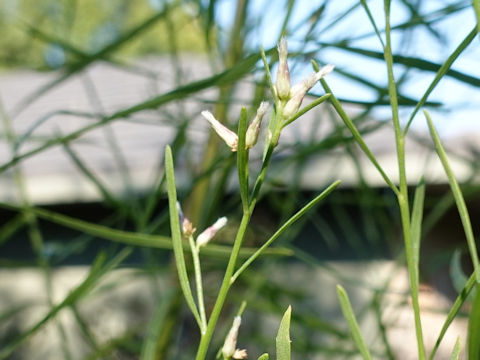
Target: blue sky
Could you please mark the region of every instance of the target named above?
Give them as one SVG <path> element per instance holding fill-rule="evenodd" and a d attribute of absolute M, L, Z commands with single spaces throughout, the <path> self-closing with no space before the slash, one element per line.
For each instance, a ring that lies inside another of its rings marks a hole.
<path fill-rule="evenodd" d="M 430 111 L 443 136 L 455 136 L 473 129 L 480 132 L 480 89 L 464 84 L 452 78 L 445 77 L 430 96 L 429 99 L 443 102 L 450 111 Z M 435 29 L 443 36 L 445 43 L 439 43 L 430 33 L 424 30 L 416 31 L 414 36 L 408 42 L 401 44 L 396 33 L 392 33 L 393 49 L 394 53 L 399 53 L 441 63 L 448 57 L 474 26 L 475 18 L 472 8 L 467 8 L 454 15 L 444 19 L 435 24 Z M 259 29 L 250 40 L 249 45 L 255 47 L 262 45 L 267 48 L 275 44 L 284 14 L 285 1 L 259 0 L 250 3 L 260 25 Z M 362 75 L 378 84 L 386 84 L 386 72 L 384 63 L 359 56 L 352 56 L 341 50 L 326 49 L 320 54 L 323 60 L 334 64 L 340 69 L 345 69 Z M 325 29 L 318 37 L 318 41 L 329 41 L 343 39 L 347 33 L 349 37 L 371 33 L 372 27 L 363 8 L 359 6 L 347 19 L 330 28 Z M 332 74 L 329 78 L 329 84 L 338 96 L 372 101 L 375 93 L 362 86 L 353 84 L 340 75 Z M 318 8 L 324 1 L 301 0 L 296 2 L 292 16 L 291 28 L 299 27 L 297 34 L 293 33 L 289 37 L 289 46 L 293 51 L 299 44 L 295 39 L 302 39 L 302 33 L 307 26 L 300 26 L 313 8 Z M 480 41 L 478 36 L 456 62 L 452 68 L 480 78 Z M 424 93 L 435 74 L 413 71 L 410 80 L 403 89 L 407 95 L 418 98 Z M 218 21 L 227 28 L 231 25 L 236 1 L 224 0 L 220 2 L 220 10 L 217 14 Z M 323 16 L 327 19 L 332 19 L 358 1 L 331 1 Z M 392 1 L 391 16 L 392 26 L 404 21 L 408 15 L 405 8 L 397 1 Z M 373 0 L 368 3 L 378 27 L 382 29 L 384 24 L 383 1 Z M 381 50 L 380 44 L 376 36 L 370 36 L 351 44 L 374 50 Z M 426 13 L 443 7 L 452 1 L 435 1 L 431 0 L 422 2 L 422 12 Z M 426 130 L 425 121 L 422 114 L 416 116 L 413 128 L 419 130 Z M 293 82 L 312 69 L 308 67 L 292 72 Z M 389 110 L 386 106 L 375 113 L 382 118 L 388 117 Z M 408 117 L 412 109 L 405 109 L 402 113 L 403 117 Z M 399 66 L 396 70 L 397 77 L 403 71 Z"/>

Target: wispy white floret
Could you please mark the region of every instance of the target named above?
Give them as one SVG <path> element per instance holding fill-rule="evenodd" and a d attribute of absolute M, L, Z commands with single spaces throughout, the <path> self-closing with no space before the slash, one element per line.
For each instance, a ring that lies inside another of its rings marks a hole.
<path fill-rule="evenodd" d="M 203 231 L 196 239 L 197 245 L 199 247 L 206 245 L 215 235 L 219 230 L 225 226 L 227 222 L 227 218 L 225 217 L 221 217 L 212 225 Z"/>
<path fill-rule="evenodd" d="M 238 360 L 247 359 L 248 355 L 246 349 L 236 349 L 232 357 L 234 359 Z"/>
<path fill-rule="evenodd" d="M 326 75 L 333 71 L 334 66 L 330 64 L 323 67 L 317 72 L 312 72 L 309 76 L 299 83 L 293 86 L 290 91 L 290 98 L 286 104 L 283 110 L 283 116 L 286 118 L 293 116 L 298 110 L 307 92 L 322 78 Z"/>
<path fill-rule="evenodd" d="M 262 102 L 257 110 L 255 118 L 253 119 L 248 128 L 246 134 L 246 150 L 252 147 L 256 144 L 258 137 L 262 120 L 269 106 L 268 102 Z"/>
<path fill-rule="evenodd" d="M 222 348 L 222 353 L 224 357 L 229 358 L 233 356 L 235 354 L 238 334 L 239 328 L 241 324 L 241 317 L 239 316 L 235 316 L 232 326 L 229 331 L 225 340 L 224 344 Z"/>
<path fill-rule="evenodd" d="M 194 228 L 192 223 L 190 222 L 188 218 L 186 218 L 182 210 L 180 203 L 179 204 L 178 200 L 176 204 L 179 218 L 179 220 L 181 227 L 182 233 L 186 236 L 190 236 L 194 233 L 196 229 Z"/>
<path fill-rule="evenodd" d="M 231 149 L 233 151 L 237 151 L 238 143 L 238 137 L 236 133 L 229 129 L 218 121 L 213 115 L 213 114 L 208 111 L 202 111 L 201 113 L 208 121 L 215 131 L 224 141 Z"/>
<path fill-rule="evenodd" d="M 288 99 L 290 91 L 290 80 L 289 69 L 287 61 L 288 53 L 287 45 L 287 41 L 285 37 L 282 37 L 278 45 L 279 61 L 277 72 L 277 77 L 275 86 L 278 98 L 282 100 Z"/>

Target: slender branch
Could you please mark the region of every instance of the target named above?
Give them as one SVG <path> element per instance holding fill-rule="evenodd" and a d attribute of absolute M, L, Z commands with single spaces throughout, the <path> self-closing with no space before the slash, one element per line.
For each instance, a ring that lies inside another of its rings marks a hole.
<path fill-rule="evenodd" d="M 199 257 L 199 247 L 197 247 L 192 236 L 192 235 L 188 236 L 189 243 L 191 250 L 194 267 L 194 270 L 196 286 L 198 308 L 200 316 L 200 326 L 201 334 L 204 334 L 206 331 L 206 327 L 207 323 L 205 310 L 204 299 L 201 270 L 200 262 Z"/>

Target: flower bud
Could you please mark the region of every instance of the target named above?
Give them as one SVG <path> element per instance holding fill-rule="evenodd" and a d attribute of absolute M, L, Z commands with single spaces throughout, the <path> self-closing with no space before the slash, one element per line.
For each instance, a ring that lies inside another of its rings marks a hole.
<path fill-rule="evenodd" d="M 250 149 L 255 145 L 257 141 L 261 123 L 264 115 L 268 108 L 269 104 L 266 102 L 262 102 L 257 110 L 256 116 L 250 124 L 247 130 L 246 135 L 246 149 Z"/>
<path fill-rule="evenodd" d="M 180 204 L 177 200 L 177 204 L 176 204 L 179 217 L 179 221 L 182 227 L 181 229 L 183 234 L 188 237 L 192 235 L 196 230 L 197 229 L 193 227 L 193 225 L 189 220 L 189 219 L 185 217 Z"/>
<path fill-rule="evenodd" d="M 233 359 L 240 360 L 247 359 L 248 355 L 246 349 L 236 349 L 232 357 Z"/>
<path fill-rule="evenodd" d="M 224 141 L 231 149 L 233 152 L 237 151 L 238 143 L 238 137 L 236 133 L 229 129 L 218 121 L 209 111 L 202 111 L 201 113 L 207 120 L 216 132 Z"/>
<path fill-rule="evenodd" d="M 221 217 L 212 225 L 206 229 L 197 237 L 196 242 L 198 247 L 200 247 L 206 245 L 215 235 L 219 230 L 225 226 L 227 222 L 227 218 L 225 217 Z"/>
<path fill-rule="evenodd" d="M 288 52 L 287 45 L 287 41 L 285 37 L 282 37 L 278 46 L 279 60 L 277 72 L 277 77 L 275 86 L 278 98 L 282 100 L 287 100 L 289 96 L 290 92 L 290 80 L 289 69 L 287 61 Z"/>
<path fill-rule="evenodd" d="M 322 78 L 333 70 L 334 66 L 332 65 L 326 65 L 317 72 L 312 73 L 306 78 L 302 81 L 292 87 L 290 93 L 291 97 L 288 101 L 283 109 L 283 115 L 285 119 L 287 119 L 294 115 L 298 110 L 307 92 Z"/>
<path fill-rule="evenodd" d="M 241 324 L 241 317 L 239 316 L 235 316 L 232 326 L 228 333 L 223 346 L 222 349 L 222 353 L 224 357 L 229 358 L 233 356 L 235 354 L 238 334 L 239 328 Z"/>

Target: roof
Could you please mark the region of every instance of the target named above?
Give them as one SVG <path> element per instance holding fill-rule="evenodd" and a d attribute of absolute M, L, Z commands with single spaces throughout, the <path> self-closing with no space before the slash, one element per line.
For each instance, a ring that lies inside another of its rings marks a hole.
<path fill-rule="evenodd" d="M 169 57 L 155 57 L 136 62 L 134 67 L 127 68 L 104 62 L 97 62 L 84 71 L 61 82 L 27 105 L 23 105 L 30 95 L 61 76 L 59 72 L 43 73 L 31 71 L 18 71 L 0 74 L 0 97 L 6 113 L 14 128 L 17 139 L 23 139 L 15 154 L 24 154 L 45 141 L 91 125 L 99 121 L 98 114 L 109 115 L 176 88 L 175 68 Z M 170 103 L 155 110 L 141 111 L 127 118 L 119 118 L 105 126 L 92 129 L 70 143 L 69 148 L 113 193 L 121 194 L 128 190 L 144 192 L 154 185 L 162 165 L 164 146 L 171 142 L 178 124 L 189 118 L 188 136 L 192 144 L 184 159 L 177 159 L 180 185 L 188 183 L 190 175 L 188 165 L 199 159 L 201 147 L 207 137 L 208 125 L 199 116 L 201 110 L 212 106 L 209 102 L 216 98 L 217 89 L 207 89 L 184 101 Z M 36 204 L 70 203 L 82 201 L 96 201 L 102 198 L 97 188 L 78 168 L 64 146 L 57 145 L 22 160 L 18 168 L 23 174 L 29 199 Z M 356 148 L 353 157 L 340 148 L 334 148 L 309 158 L 300 175 L 301 186 L 306 189 L 322 188 L 331 180 L 340 179 L 345 184 L 353 186 L 359 181 L 355 160 L 360 164 L 365 180 L 373 186 L 384 186 L 384 182 L 365 156 Z M 282 149 L 278 158 L 286 158 L 298 144 L 318 144 L 335 129 L 325 118 L 328 111 L 324 108 L 311 112 L 286 128 L 281 138 Z M 446 181 L 441 165 L 432 151 L 432 143 L 424 133 L 407 137 L 407 169 L 409 182 L 416 183 L 421 174 L 440 184 Z M 394 183 L 397 179 L 397 171 L 394 136 L 391 126 L 386 125 L 364 137 Z M 460 156 L 452 157 L 452 165 L 460 181 L 468 179 L 473 171 L 464 158 L 474 156 L 479 147 L 476 135 L 471 133 L 469 138 L 463 137 L 448 139 L 446 146 L 454 149 Z M 182 59 L 182 84 L 210 76 L 212 72 L 205 59 L 186 57 Z M 13 167 L 0 174 L 0 202 L 18 202 Z M 283 164 L 272 168 L 273 176 L 284 181 L 292 181 L 298 174 L 294 168 Z M 10 162 L 13 151 L 4 136 L 0 140 L 0 165 Z M 239 98 L 248 98 L 249 84 L 247 80 L 237 93 Z M 251 157 L 260 157 L 261 145 Z M 348 111 L 354 115 L 359 109 L 351 106 Z"/>

